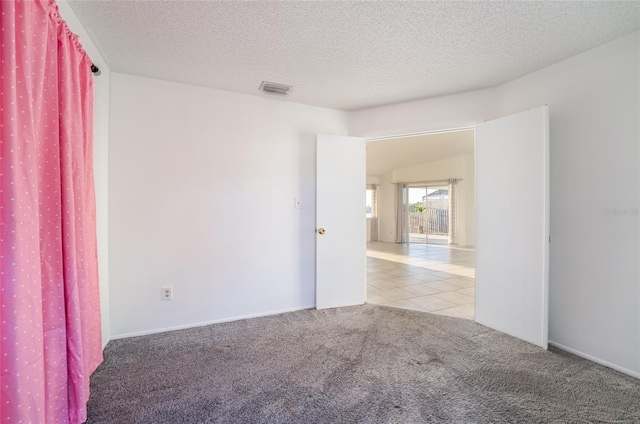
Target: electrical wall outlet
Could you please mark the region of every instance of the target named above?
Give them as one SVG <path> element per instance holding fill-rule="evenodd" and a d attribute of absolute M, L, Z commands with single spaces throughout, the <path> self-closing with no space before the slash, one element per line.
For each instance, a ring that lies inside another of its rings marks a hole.
<path fill-rule="evenodd" d="M 170 286 L 165 286 L 161 287 L 161 300 L 172 300 L 172 287 Z"/>

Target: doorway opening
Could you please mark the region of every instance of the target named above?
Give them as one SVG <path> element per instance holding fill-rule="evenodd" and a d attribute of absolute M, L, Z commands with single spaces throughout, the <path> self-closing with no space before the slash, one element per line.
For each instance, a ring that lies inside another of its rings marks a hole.
<path fill-rule="evenodd" d="M 475 309 L 475 187 L 474 129 L 372 141 L 367 142 L 367 302 L 388 306 L 470 319 L 474 319 Z"/>
<path fill-rule="evenodd" d="M 317 227 L 316 248 L 316 305 L 317 309 L 362 304 L 366 297 L 367 283 L 361 260 L 366 247 L 364 187 L 369 184 L 376 188 L 378 203 L 372 202 L 370 226 L 377 218 L 378 238 L 370 239 L 369 260 L 369 302 L 446 314 L 461 313 L 450 306 L 443 309 L 443 302 L 453 304 L 467 297 L 461 306 L 469 305 L 476 322 L 544 348 L 548 346 L 549 270 L 549 113 L 546 105 L 477 124 L 470 136 L 473 154 L 432 158 L 432 162 L 412 164 L 377 175 L 370 173 L 370 156 L 383 141 L 343 136 L 317 135 L 316 220 L 321 223 L 328 222 L 335 237 L 324 237 L 325 228 Z M 457 202 L 459 208 L 449 210 L 449 245 L 409 244 L 405 223 L 405 194 L 407 186 L 443 179 L 448 181 L 450 203 Z M 440 145 L 429 143 L 429 148 L 438 154 L 451 153 L 453 143 L 440 139 Z M 421 146 L 407 143 L 399 151 L 414 161 Z M 404 137 L 403 142 L 421 137 L 436 137 L 434 133 Z M 388 152 L 383 152 L 382 164 L 397 158 Z M 478 250 L 464 247 L 477 238 Z M 479 282 L 476 293 L 476 259 Z M 451 174 L 437 179 L 431 174 Z M 428 177 L 418 176 L 420 172 L 431 173 Z M 461 255 L 473 251 L 473 257 Z M 479 224 L 476 235 L 475 218 Z M 477 214 L 470 213 L 477 206 Z"/>

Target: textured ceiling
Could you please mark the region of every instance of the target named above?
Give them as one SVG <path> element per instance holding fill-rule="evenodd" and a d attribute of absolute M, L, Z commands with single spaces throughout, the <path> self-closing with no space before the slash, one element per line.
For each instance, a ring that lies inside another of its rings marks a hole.
<path fill-rule="evenodd" d="M 258 88 L 263 80 L 293 85 L 290 101 L 350 110 L 495 86 L 640 29 L 640 2 L 521 2 L 517 1 L 503 2 L 301 2 L 135 1 L 102 1 L 70 0 L 69 4 L 85 27 L 113 71 L 260 95 Z"/>
<path fill-rule="evenodd" d="M 456 156 L 474 153 L 474 130 L 469 130 L 444 133 L 368 142 L 366 160 L 367 176 L 376 176 L 380 177 L 396 169 L 440 160 Z"/>

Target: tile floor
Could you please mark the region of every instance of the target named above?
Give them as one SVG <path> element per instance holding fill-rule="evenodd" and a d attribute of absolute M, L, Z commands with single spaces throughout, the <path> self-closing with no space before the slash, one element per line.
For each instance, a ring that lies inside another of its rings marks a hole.
<path fill-rule="evenodd" d="M 382 242 L 369 242 L 367 249 L 368 280 L 367 293 L 367 303 L 380 304 L 388 306 L 470 319 L 474 319 L 475 293 L 475 253 L 473 249 L 428 244 L 401 244 Z"/>

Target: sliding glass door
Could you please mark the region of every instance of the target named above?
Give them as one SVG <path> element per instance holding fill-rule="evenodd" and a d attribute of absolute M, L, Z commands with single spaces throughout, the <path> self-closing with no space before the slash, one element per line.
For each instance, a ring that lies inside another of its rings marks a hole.
<path fill-rule="evenodd" d="M 409 240 L 410 243 L 428 243 L 427 234 L 426 215 L 427 205 L 426 201 L 427 189 L 426 187 L 408 187 L 408 200 L 409 204 L 408 209 L 408 218 Z"/>
<path fill-rule="evenodd" d="M 440 186 L 438 187 L 427 187 L 427 220 L 428 224 L 427 231 L 427 242 L 434 244 L 448 244 L 449 226 L 449 191 L 447 186 Z"/>
<path fill-rule="evenodd" d="M 447 186 L 410 186 L 408 189 L 408 213 L 409 243 L 415 243 L 448 244 L 449 218 L 449 194 Z"/>

